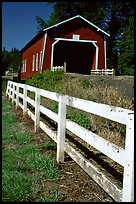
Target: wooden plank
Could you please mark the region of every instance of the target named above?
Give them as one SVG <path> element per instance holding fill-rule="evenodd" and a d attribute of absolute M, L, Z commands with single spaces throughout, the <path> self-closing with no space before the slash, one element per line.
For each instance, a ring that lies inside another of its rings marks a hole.
<path fill-rule="evenodd" d="M 30 103 L 34 108 L 35 104 L 35 101 L 29 97 L 27 95 L 27 102 Z"/>
<path fill-rule="evenodd" d="M 17 83 L 19 84 L 19 88 L 24 88 L 25 84 Z"/>
<path fill-rule="evenodd" d="M 55 101 L 59 101 L 59 95 L 61 95 L 61 94 L 54 92 L 52 92 L 41 89 L 40 91 L 40 95 L 44 97 L 48 98 Z"/>
<path fill-rule="evenodd" d="M 22 110 L 23 108 L 23 103 L 22 105 L 19 101 L 19 108 L 20 106 Z"/>
<path fill-rule="evenodd" d="M 86 111 L 86 112 L 94 114 L 113 121 L 121 123 L 126 125 L 127 121 L 127 116 L 129 112 L 134 112 L 131 110 L 126 109 L 119 107 L 117 107 L 109 105 L 98 103 L 90 101 L 83 99 L 76 98 L 74 97 L 68 96 L 67 103 L 67 105 L 71 106 L 78 109 Z"/>
<path fill-rule="evenodd" d="M 47 108 L 42 106 L 41 104 L 40 107 L 40 112 L 41 112 L 46 115 L 46 116 L 50 118 L 56 122 L 58 122 L 58 114 L 52 111 Z"/>
<path fill-rule="evenodd" d="M 121 188 L 118 188 L 109 178 L 90 162 L 85 158 L 78 152 L 66 142 L 65 145 L 65 150 L 68 155 L 86 172 L 95 182 L 111 196 L 115 201 L 120 202 L 121 202 L 122 192 Z"/>
<path fill-rule="evenodd" d="M 37 88 L 29 85 L 26 85 L 27 90 L 32 91 L 30 92 L 35 92 Z"/>
<path fill-rule="evenodd" d="M 27 112 L 29 116 L 30 116 L 33 121 L 35 121 L 35 116 L 27 107 Z"/>
<path fill-rule="evenodd" d="M 39 125 L 42 130 L 48 135 L 52 138 L 50 139 L 53 139 L 57 144 L 57 135 L 56 131 L 54 131 L 41 121 L 40 120 L 40 125 Z"/>
<path fill-rule="evenodd" d="M 66 120 L 66 98 L 67 100 L 66 96 L 59 96 L 59 103 L 58 118 L 58 130 L 57 134 L 58 132 L 57 137 L 57 162 L 60 163 L 60 162 L 64 162 L 64 150 L 65 140 Z"/>
<path fill-rule="evenodd" d="M 74 122 L 71 121 L 67 119 L 66 122 L 66 128 L 82 139 L 95 148 L 112 159 L 113 160 L 120 164 L 120 165 L 124 166 L 125 160 L 125 152 L 123 148 L 119 147 L 116 145 L 103 138 L 92 132 L 80 126 Z"/>
<path fill-rule="evenodd" d="M 19 93 L 19 97 L 23 99 L 24 95 L 21 93 Z"/>

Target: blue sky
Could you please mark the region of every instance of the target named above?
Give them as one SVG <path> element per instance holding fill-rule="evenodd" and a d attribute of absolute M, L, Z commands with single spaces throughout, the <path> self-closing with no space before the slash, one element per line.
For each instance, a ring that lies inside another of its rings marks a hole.
<path fill-rule="evenodd" d="M 45 20 L 45 21 L 49 19 L 49 17 L 53 10 L 53 7 L 47 5 L 47 2 L 2 2 L 2 49 L 5 45 L 5 49 L 9 51 L 14 47 L 19 50 L 27 44 L 37 33 L 37 23 L 35 19 L 36 16 L 39 16 Z"/>

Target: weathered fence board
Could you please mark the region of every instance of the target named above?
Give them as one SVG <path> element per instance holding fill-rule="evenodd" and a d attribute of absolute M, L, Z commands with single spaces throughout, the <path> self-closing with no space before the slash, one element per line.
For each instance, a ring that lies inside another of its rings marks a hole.
<path fill-rule="evenodd" d="M 130 110 L 125 109 L 120 107 L 116 107 L 114 106 L 103 104 L 94 102 L 85 100 L 86 99 L 81 99 L 69 96 L 67 101 L 67 105 L 71 106 L 78 109 L 83 110 L 89 113 L 90 113 L 106 118 L 110 120 L 112 120 L 119 123 L 127 125 L 127 117 Z"/>
<path fill-rule="evenodd" d="M 95 182 L 99 185 L 116 201 L 130 202 L 134 201 L 134 111 L 122 108 L 94 102 L 65 95 L 53 92 L 48 91 L 23 84 L 12 82 L 14 81 L 8 81 L 7 85 L 6 94 L 12 101 L 16 103 L 16 108 L 18 106 L 22 108 L 23 112 L 28 114 L 34 122 L 34 131 L 36 131 L 39 127 L 57 143 L 57 162 L 64 162 L 64 151 L 89 175 L 93 178 Z M 67 119 L 66 118 L 66 106 L 70 106 L 107 119 L 126 125 L 126 134 L 125 149 L 122 148 L 114 144 L 94 133 L 90 131 Z M 123 188 L 121 189 L 117 187 L 114 183 L 88 160 L 85 158 L 71 146 L 69 144 L 65 139 L 65 135 L 66 129 L 70 131 L 92 146 L 96 149 L 104 154 L 116 162 L 124 167 L 123 178 Z M 53 112 L 40 104 L 40 100 L 41 96 L 58 102 L 58 114 Z M 53 120 L 58 123 L 58 130 L 54 131 L 40 120 L 40 113 L 42 113 Z M 35 93 L 35 100 L 33 100 L 29 97 L 27 95 L 28 90 Z M 30 103 L 35 109 L 34 115 L 29 109 L 27 103 Z M 22 98 L 22 103 L 18 100 Z"/>
<path fill-rule="evenodd" d="M 83 168 L 86 173 L 100 186 L 113 198 L 116 200 L 114 201 L 120 202 L 121 200 L 122 194 L 122 190 L 119 188 L 103 173 L 89 161 L 81 154 L 78 152 L 66 142 L 65 146 L 65 150 L 68 155 L 82 168 Z"/>
<path fill-rule="evenodd" d="M 48 117 L 55 121 L 56 122 L 58 122 L 58 114 L 53 112 L 53 111 L 50 110 L 46 108 L 41 105 L 40 106 L 40 112 L 44 114 Z"/>
<path fill-rule="evenodd" d="M 86 129 L 71 121 L 66 120 L 66 128 L 73 133 L 82 139 L 86 142 L 91 145 L 99 151 L 111 158 L 113 160 L 117 162 L 121 165 L 123 166 L 125 162 L 125 152 L 123 148 L 121 148 L 114 144 L 101 137 L 94 133 Z"/>

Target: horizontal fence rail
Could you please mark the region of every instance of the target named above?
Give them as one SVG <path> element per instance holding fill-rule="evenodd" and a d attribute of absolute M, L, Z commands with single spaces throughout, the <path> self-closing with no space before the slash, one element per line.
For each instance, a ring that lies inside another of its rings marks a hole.
<path fill-rule="evenodd" d="M 110 75 L 114 76 L 115 74 L 115 70 L 113 69 L 105 69 L 99 70 L 100 69 L 96 70 L 91 70 L 91 75 Z"/>
<path fill-rule="evenodd" d="M 122 108 L 104 104 L 94 102 L 57 93 L 48 91 L 24 84 L 18 83 L 12 81 L 8 81 L 7 85 L 6 94 L 7 97 L 13 101 L 11 102 L 16 104 L 16 108 L 21 107 L 23 114 L 28 114 L 34 122 L 34 131 L 36 132 L 40 128 L 48 135 L 57 143 L 57 159 L 56 157 L 58 163 L 64 161 L 64 152 L 66 152 L 87 174 L 117 202 L 134 202 L 134 111 Z M 125 149 L 120 147 L 92 132 L 82 127 L 76 123 L 66 118 L 67 106 L 82 110 L 99 116 L 126 125 L 126 130 Z M 122 189 L 117 186 L 110 178 L 102 172 L 95 166 L 73 147 L 70 144 L 65 138 L 66 130 L 68 130 L 99 151 L 119 164 L 124 167 L 123 176 L 123 185 Z M 58 102 L 58 114 L 45 107 L 41 103 L 41 96 Z M 40 119 L 40 113 L 45 115 L 57 123 L 57 132 L 52 129 L 42 121 Z M 28 96 L 28 91 L 33 92 L 35 96 L 34 100 Z M 34 114 L 28 107 L 28 103 L 34 108 Z"/>

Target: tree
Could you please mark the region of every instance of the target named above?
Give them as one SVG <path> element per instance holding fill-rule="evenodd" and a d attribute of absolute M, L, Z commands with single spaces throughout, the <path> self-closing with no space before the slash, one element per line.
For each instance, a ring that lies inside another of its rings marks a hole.
<path fill-rule="evenodd" d="M 53 11 L 51 15 L 50 14 L 50 18 L 48 21 L 48 26 L 49 26 L 67 19 L 76 15 L 80 15 L 86 18 L 90 21 L 91 21 L 95 24 L 99 26 L 100 26 L 102 17 L 106 15 L 105 8 L 105 2 L 101 1 L 92 1 L 88 2 L 48 2 L 49 5 L 53 5 L 54 10 Z"/>
<path fill-rule="evenodd" d="M 10 60 L 11 60 L 9 52 L 4 49 L 3 51 L 2 49 L 2 76 L 4 76 L 6 71 L 7 71 L 10 64 Z"/>
<path fill-rule="evenodd" d="M 42 17 L 36 16 L 36 18 L 35 18 L 37 22 L 38 26 L 37 24 L 37 28 L 38 32 L 39 32 L 47 27 L 48 27 L 46 22 L 44 22 L 46 21 L 41 18 Z"/>
<path fill-rule="evenodd" d="M 13 49 L 12 47 L 12 49 L 9 54 L 10 54 L 10 60 L 11 58 L 9 68 L 14 71 L 17 72 L 18 70 L 19 64 L 20 66 L 21 55 L 19 51 L 19 50 L 14 47 Z"/>
<path fill-rule="evenodd" d="M 118 67 L 121 75 L 134 75 L 134 16 L 130 16 L 129 19 L 129 23 L 125 30 L 122 34 L 122 38 L 117 44 L 118 49 L 119 47 L 119 58 Z"/>
<path fill-rule="evenodd" d="M 128 24 L 129 23 L 128 20 L 131 15 L 133 15 L 133 12 L 134 2 L 120 2 L 116 1 L 118 2 L 107 2 L 106 5 L 107 15 L 104 20 L 105 24 L 105 27 L 110 36 L 111 37 L 107 38 L 107 59 L 108 57 L 107 63 L 107 67 L 111 69 L 115 69 L 115 71 L 117 75 L 120 74 L 118 66 L 118 56 L 119 48 L 116 46 L 118 41 L 120 41 L 122 37 L 121 33 L 125 31 Z"/>

